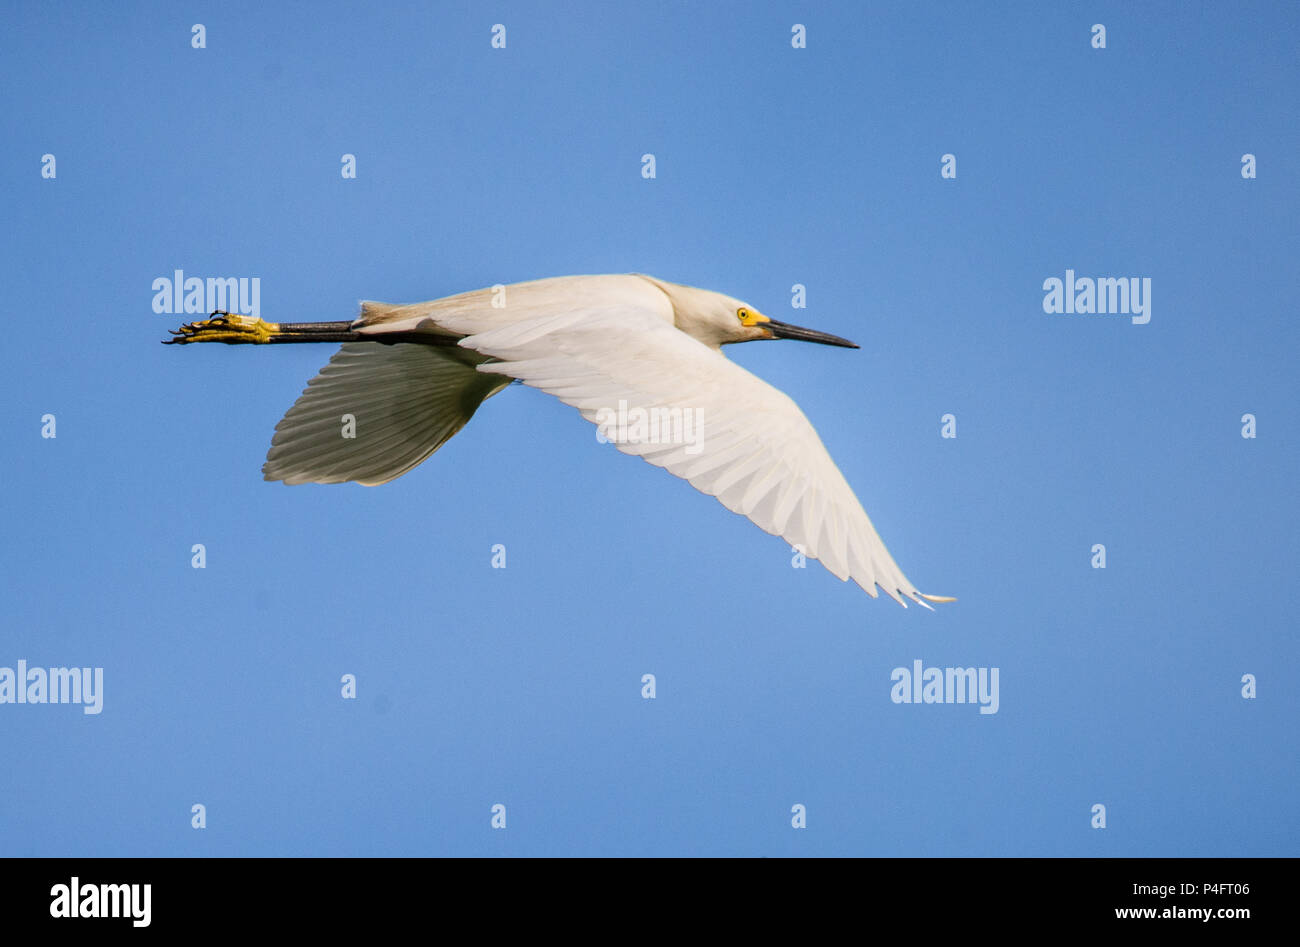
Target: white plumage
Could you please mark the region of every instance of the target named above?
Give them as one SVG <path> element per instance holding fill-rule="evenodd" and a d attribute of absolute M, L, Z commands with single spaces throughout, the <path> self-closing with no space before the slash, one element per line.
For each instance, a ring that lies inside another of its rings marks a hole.
<path fill-rule="evenodd" d="M 621 404 L 674 417 L 688 411 L 700 421 L 698 443 L 637 440 L 616 442 L 618 449 L 664 469 L 816 559 L 841 580 L 852 579 L 874 597 L 878 586 L 900 603 L 952 600 L 920 593 L 893 561 L 863 508 L 799 407 L 786 395 L 726 358 L 719 347 L 728 343 L 782 337 L 852 346 L 845 340 L 776 322 L 729 296 L 632 274 L 554 278 L 487 289 L 408 306 L 363 302 L 361 317 L 345 328 L 353 334 L 278 425 L 264 469 L 265 478 L 289 483 L 357 481 L 371 486 L 400 476 L 434 451 L 471 418 L 480 403 L 515 379 L 556 396 L 595 424 Z M 340 439 L 338 418 L 345 412 L 356 417 L 356 439 Z M 398 336 L 432 344 L 375 344 Z"/>

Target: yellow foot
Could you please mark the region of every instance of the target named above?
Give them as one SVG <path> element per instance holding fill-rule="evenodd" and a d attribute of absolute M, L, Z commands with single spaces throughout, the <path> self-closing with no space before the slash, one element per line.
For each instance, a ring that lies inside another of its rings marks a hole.
<path fill-rule="evenodd" d="M 196 342 L 221 342 L 229 344 L 266 344 L 281 330 L 279 324 L 266 322 L 259 318 L 217 311 L 212 313 L 210 319 L 182 325 L 179 330 L 172 331 L 173 339 L 163 340 L 165 344 L 186 344 Z"/>

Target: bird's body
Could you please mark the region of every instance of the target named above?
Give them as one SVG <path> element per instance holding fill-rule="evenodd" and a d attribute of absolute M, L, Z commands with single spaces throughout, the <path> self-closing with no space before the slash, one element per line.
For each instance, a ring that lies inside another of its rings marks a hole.
<path fill-rule="evenodd" d="M 396 305 L 364 301 L 359 319 L 350 322 L 282 324 L 229 315 L 182 327 L 173 341 L 247 343 L 343 341 L 342 347 L 278 424 L 263 470 L 266 479 L 291 483 L 356 481 L 370 486 L 390 481 L 422 461 L 469 421 L 482 402 L 517 380 L 556 396 L 602 428 L 618 448 L 669 471 L 817 559 L 840 579 L 852 578 L 874 597 L 877 585 L 898 601 L 951 601 L 917 592 L 891 558 L 861 506 L 804 415 L 790 398 L 723 356 L 721 345 L 758 339 L 791 338 L 857 348 L 845 339 L 777 322 L 730 296 L 634 274 L 560 277 L 484 289 L 421 303 Z M 354 419 L 354 437 L 342 436 L 340 421 L 345 414 Z M 631 415 L 640 426 L 621 424 Z"/>

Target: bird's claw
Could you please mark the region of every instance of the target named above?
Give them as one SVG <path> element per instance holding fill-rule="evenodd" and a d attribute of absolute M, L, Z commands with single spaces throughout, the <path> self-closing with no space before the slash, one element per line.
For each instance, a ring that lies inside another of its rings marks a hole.
<path fill-rule="evenodd" d="M 210 314 L 210 319 L 184 324 L 177 330 L 168 330 L 173 337 L 167 340 L 162 340 L 162 344 L 186 344 L 194 342 L 223 342 L 229 344 L 261 344 L 269 342 L 276 328 L 275 324 L 267 323 L 257 317 L 247 316 L 217 310 Z"/>

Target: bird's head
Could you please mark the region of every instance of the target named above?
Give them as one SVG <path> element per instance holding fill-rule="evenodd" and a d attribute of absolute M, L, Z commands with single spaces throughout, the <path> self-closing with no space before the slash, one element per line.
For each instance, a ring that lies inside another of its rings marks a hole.
<path fill-rule="evenodd" d="M 657 280 L 653 280 L 668 294 L 673 305 L 677 327 L 710 347 L 758 340 L 791 339 L 852 348 L 860 346 L 841 337 L 771 319 L 749 304 L 720 293 Z"/>
<path fill-rule="evenodd" d="M 734 317 L 738 326 L 738 337 L 728 339 L 727 342 L 737 342 L 761 339 L 791 339 L 852 348 L 860 348 L 857 344 L 834 335 L 774 320 L 748 305 L 732 300 L 735 304 Z"/>

